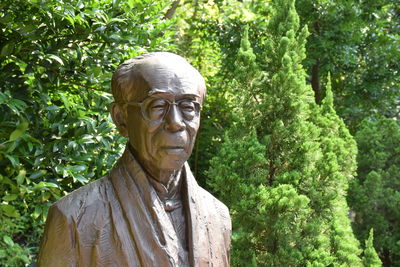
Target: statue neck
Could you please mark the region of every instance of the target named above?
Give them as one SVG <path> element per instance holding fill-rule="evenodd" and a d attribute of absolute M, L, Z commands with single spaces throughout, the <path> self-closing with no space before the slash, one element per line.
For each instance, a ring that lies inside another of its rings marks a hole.
<path fill-rule="evenodd" d="M 154 168 L 152 168 L 151 163 L 152 162 L 146 162 L 142 160 L 141 159 L 138 155 L 137 151 L 129 144 L 127 145 L 129 149 L 129 150 L 137 161 L 141 166 L 146 173 L 146 174 L 159 183 L 160 183 L 166 187 L 167 189 L 174 184 L 174 181 L 178 180 L 180 177 L 182 168 L 175 170 L 161 170 Z"/>

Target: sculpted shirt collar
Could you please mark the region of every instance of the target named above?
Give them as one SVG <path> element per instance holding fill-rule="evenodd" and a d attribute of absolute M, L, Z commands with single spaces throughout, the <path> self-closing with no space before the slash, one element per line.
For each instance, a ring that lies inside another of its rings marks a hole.
<path fill-rule="evenodd" d="M 160 199 L 164 203 L 170 199 L 169 203 L 175 203 L 170 207 L 164 207 L 169 211 L 168 209 L 172 210 L 180 206 L 176 201 L 181 199 L 181 190 L 183 177 L 182 176 L 182 169 L 178 170 L 174 173 L 174 178 L 171 179 L 166 186 L 162 183 L 158 181 L 148 174 L 142 166 L 142 168 L 146 174 L 146 176 L 153 187 L 156 191 Z M 131 154 L 135 158 L 136 151 L 129 145 L 128 146 Z M 138 161 L 139 165 L 142 165 L 139 163 Z"/>
<path fill-rule="evenodd" d="M 153 187 L 156 189 L 157 193 L 162 200 L 165 199 L 169 199 L 176 198 L 177 195 L 179 195 L 182 181 L 182 172 L 183 171 L 179 170 L 174 173 L 174 178 L 171 179 L 166 186 L 162 183 L 160 182 L 148 175 L 148 178 Z"/>

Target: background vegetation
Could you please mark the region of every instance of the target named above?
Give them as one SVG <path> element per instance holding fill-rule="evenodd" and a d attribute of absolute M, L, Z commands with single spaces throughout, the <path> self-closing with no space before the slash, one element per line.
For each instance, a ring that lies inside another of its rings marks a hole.
<path fill-rule="evenodd" d="M 208 87 L 207 101 L 202 113 L 202 123 L 190 164 L 199 182 L 230 206 L 234 226 L 232 256 L 232 266 L 400 266 L 400 91 L 399 87 L 400 53 L 400 3 L 388 0 L 271 0 L 267 1 L 205 0 L 172 1 L 126 0 L 71 1 L 49 0 L 2 0 L 0 6 L 0 266 L 23 266 L 34 263 L 48 208 L 55 201 L 69 192 L 106 174 L 120 154 L 126 141 L 118 135 L 108 114 L 108 107 L 111 102 L 110 79 L 113 71 L 124 60 L 148 51 L 171 51 L 186 57 L 205 77 Z"/>

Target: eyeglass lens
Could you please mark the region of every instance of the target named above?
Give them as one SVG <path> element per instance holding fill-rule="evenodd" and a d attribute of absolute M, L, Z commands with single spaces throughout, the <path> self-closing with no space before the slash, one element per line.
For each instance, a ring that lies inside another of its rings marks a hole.
<path fill-rule="evenodd" d="M 170 109 L 172 105 L 176 105 L 182 116 L 186 120 L 193 120 L 196 115 L 197 117 L 200 107 L 200 105 L 196 102 L 191 101 L 193 100 L 182 100 L 175 102 L 177 103 L 172 103 L 165 99 L 160 98 L 156 99 L 150 99 L 143 104 L 142 109 L 143 115 L 148 119 L 153 121 L 162 120 L 167 113 Z"/>

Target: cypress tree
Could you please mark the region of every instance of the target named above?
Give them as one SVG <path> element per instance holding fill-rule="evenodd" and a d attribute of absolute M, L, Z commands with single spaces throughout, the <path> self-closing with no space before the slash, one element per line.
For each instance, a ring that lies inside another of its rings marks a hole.
<path fill-rule="evenodd" d="M 345 199 L 348 181 L 353 175 L 355 168 L 355 143 L 333 108 L 332 93 L 320 108 L 315 104 L 312 89 L 305 82 L 306 76 L 301 62 L 305 57 L 305 44 L 308 33 L 307 28 L 299 29 L 299 19 L 294 6 L 294 0 L 277 0 L 273 3 L 275 8 L 268 25 L 265 58 L 257 62 L 257 56 L 252 49 L 245 29 L 237 59 L 236 79 L 231 82 L 232 96 L 238 106 L 235 111 L 238 115 L 233 127 L 227 131 L 218 155 L 212 159 L 208 173 L 210 185 L 230 207 L 233 220 L 233 252 L 232 265 L 239 266 L 285 266 L 320 266 L 337 265 L 360 266 L 358 243 L 353 236 L 347 216 L 348 209 Z"/>
<path fill-rule="evenodd" d="M 333 257 L 333 263 L 338 265 L 357 266 L 361 264 L 358 256 L 361 252 L 359 248 L 359 242 L 354 236 L 348 216 L 349 210 L 346 199 L 349 181 L 353 179 L 355 174 L 357 165 L 356 160 L 357 148 L 356 143 L 346 127 L 343 120 L 336 114 L 333 103 L 330 75 L 328 75 L 328 81 L 326 89 L 326 94 L 319 109 L 321 110 L 315 112 L 319 116 L 313 116 L 314 121 L 321 131 L 319 140 L 320 142 L 322 155 L 316 165 L 316 170 L 318 179 L 313 180 L 315 188 L 321 188 L 324 190 L 317 190 L 317 194 L 313 194 L 312 198 L 319 202 L 316 206 L 322 208 L 319 211 L 320 216 L 327 215 L 327 232 L 330 236 L 330 250 Z"/>
<path fill-rule="evenodd" d="M 400 123 L 392 118 L 379 117 L 365 119 L 357 128 L 356 138 L 360 152 L 357 159 L 358 162 L 357 179 L 352 181 L 348 197 L 349 204 L 356 215 L 353 226 L 356 236 L 361 240 L 367 240 L 372 227 L 375 233 L 374 244 L 384 266 L 400 266 L 400 192 Z"/>
<path fill-rule="evenodd" d="M 365 245 L 363 261 L 364 267 L 378 267 L 382 266 L 382 263 L 378 256 L 378 255 L 373 245 L 373 230 L 372 227 L 369 233 L 369 238 L 365 241 Z"/>

